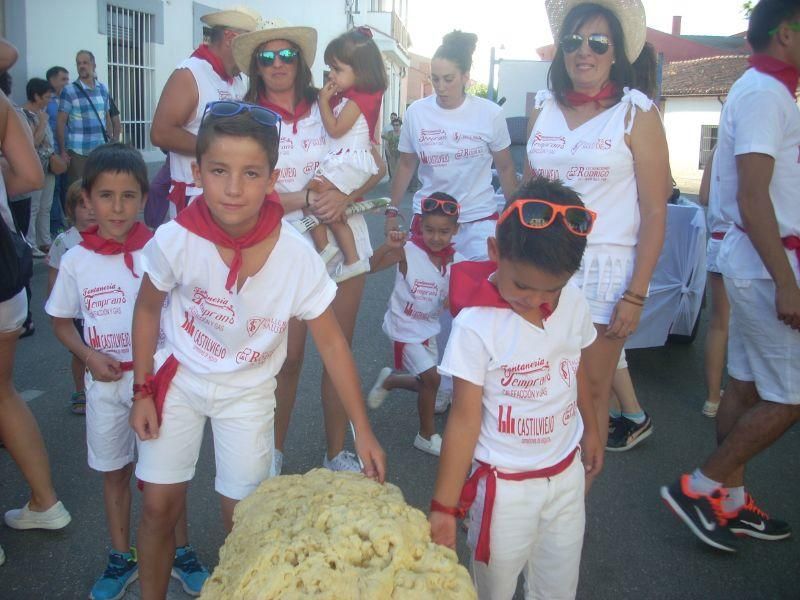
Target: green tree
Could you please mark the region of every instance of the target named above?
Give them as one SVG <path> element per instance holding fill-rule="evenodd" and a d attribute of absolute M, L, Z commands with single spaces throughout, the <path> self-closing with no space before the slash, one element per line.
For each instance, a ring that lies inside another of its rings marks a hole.
<path fill-rule="evenodd" d="M 484 98 L 488 98 L 488 85 L 483 83 L 476 82 L 469 86 L 466 90 L 469 94 L 480 97 Z"/>
<path fill-rule="evenodd" d="M 751 14 L 754 7 L 754 3 L 753 0 L 747 0 L 743 3 L 742 8 L 745 18 L 749 18 Z"/>

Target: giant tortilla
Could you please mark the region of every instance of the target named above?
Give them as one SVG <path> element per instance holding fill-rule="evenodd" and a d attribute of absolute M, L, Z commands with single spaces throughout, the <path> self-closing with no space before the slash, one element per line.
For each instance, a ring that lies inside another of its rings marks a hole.
<path fill-rule="evenodd" d="M 474 599 L 475 593 L 466 569 L 459 564 L 455 552 L 431 542 L 429 525 L 424 514 L 405 503 L 400 489 L 391 484 L 380 485 L 356 473 L 336 473 L 323 469 L 316 469 L 304 475 L 283 476 L 266 481 L 252 494 L 237 505 L 234 514 L 234 527 L 220 552 L 220 562 L 203 589 L 202 599 L 283 600 L 306 598 L 383 600 L 388 599 Z"/>

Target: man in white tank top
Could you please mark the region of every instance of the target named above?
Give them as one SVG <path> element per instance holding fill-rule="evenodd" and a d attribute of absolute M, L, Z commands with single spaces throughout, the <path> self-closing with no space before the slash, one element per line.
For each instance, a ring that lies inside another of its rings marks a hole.
<path fill-rule="evenodd" d="M 232 41 L 238 34 L 257 30 L 260 14 L 249 8 L 240 6 L 202 16 L 201 20 L 209 29 L 206 43 L 201 44 L 190 57 L 180 63 L 167 81 L 154 114 L 151 132 L 151 142 L 169 153 L 171 184 L 169 197 L 171 219 L 203 190 L 194 186 L 191 167 L 195 157 L 196 135 L 207 103 L 220 100 L 241 100 L 248 87 L 246 75 L 240 73 L 233 56 Z"/>

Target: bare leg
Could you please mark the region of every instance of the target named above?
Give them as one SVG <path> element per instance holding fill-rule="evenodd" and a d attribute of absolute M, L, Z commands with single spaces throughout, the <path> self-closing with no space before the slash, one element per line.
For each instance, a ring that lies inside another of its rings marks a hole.
<path fill-rule="evenodd" d="M 611 340 L 605 337 L 606 325 L 595 324 L 598 334 L 595 342 L 584 351 L 588 359 L 586 363 L 586 372 L 589 384 L 589 392 L 592 397 L 595 408 L 599 426 L 599 430 L 602 446 L 606 446 L 608 435 L 608 415 L 611 387 L 613 378 L 622 348 L 625 340 Z"/>
<path fill-rule="evenodd" d="M 419 375 L 418 409 L 420 425 L 419 430 L 419 434 L 427 440 L 430 440 L 431 436 L 436 433 L 434 419 L 434 413 L 436 394 L 438 390 L 440 381 L 440 377 L 435 366 Z"/>
<path fill-rule="evenodd" d="M 612 385 L 612 395 L 616 396 L 621 407 L 621 411 L 628 414 L 632 414 L 642 412 L 642 409 L 638 401 L 628 368 L 626 367 L 622 369 L 616 369 L 613 376 Z"/>
<path fill-rule="evenodd" d="M 85 369 L 85 365 L 76 355 L 71 355 L 71 370 L 75 391 L 80 393 L 85 391 L 85 383 L 84 379 Z"/>
<path fill-rule="evenodd" d="M 141 596 L 143 600 L 163 600 L 166 596 L 176 545 L 175 530 L 180 514 L 185 512 L 187 483 L 173 484 L 158 484 L 146 483 L 144 487 L 142 515 L 137 534 L 139 573 L 141 588 Z"/>
<path fill-rule="evenodd" d="M 311 229 L 310 234 L 312 241 L 317 252 L 320 253 L 326 248 L 329 242 L 327 233 L 328 229 L 327 225 L 322 224 Z M 307 214 L 305 210 L 303 214 Z"/>
<path fill-rule="evenodd" d="M 295 403 L 298 384 L 303 362 L 307 327 L 305 323 L 295 319 L 291 319 L 288 326 L 287 357 L 277 376 L 277 386 L 275 392 L 276 401 L 275 422 L 275 449 L 283 451 L 293 409 Z"/>
<path fill-rule="evenodd" d="M 739 420 L 753 407 L 760 401 L 754 383 L 731 378 L 724 392 L 724 398 L 720 405 L 716 420 L 717 440 L 718 446 L 722 445 L 725 439 L 736 426 Z M 745 465 L 742 464 L 731 472 L 725 480 L 720 479 L 715 481 L 723 481 L 726 487 L 738 487 L 744 485 L 744 477 Z"/>
<path fill-rule="evenodd" d="M 113 549 L 120 553 L 128 553 L 130 546 L 130 527 L 131 495 L 130 482 L 132 471 L 132 463 L 120 469 L 103 473 L 105 513 Z"/>
<path fill-rule="evenodd" d="M 329 460 L 337 456 L 344 448 L 345 431 L 347 427 L 347 416 L 326 370 L 323 369 L 321 391 L 325 423 L 327 446 L 327 455 Z M 345 337 L 351 345 L 358 311 L 366 280 L 366 275 L 358 275 L 339 284 L 337 294 L 332 304 L 333 310 Z"/>
<path fill-rule="evenodd" d="M 387 390 L 398 389 L 402 389 L 415 392 L 419 392 L 419 382 L 418 378 L 412 375 L 401 375 L 393 373 L 386 378 L 382 385 L 383 388 Z"/>
<path fill-rule="evenodd" d="M 184 507 L 179 517 L 174 529 L 175 543 L 175 547 L 178 548 L 185 546 L 189 544 L 188 535 L 188 520 L 186 503 L 184 503 Z"/>
<path fill-rule="evenodd" d="M 236 505 L 239 501 L 225 496 L 221 496 L 221 507 L 223 523 L 226 532 L 230 533 L 233 527 L 233 513 Z"/>
<path fill-rule="evenodd" d="M 705 361 L 705 379 L 708 392 L 707 400 L 711 403 L 718 403 L 720 399 L 721 384 L 727 346 L 730 308 L 722 277 L 716 273 L 709 273 L 709 285 L 711 292 L 711 315 L 707 332 L 704 355 Z"/>
<path fill-rule="evenodd" d="M 329 227 L 336 241 L 338 246 L 344 257 L 344 264 L 349 265 L 356 263 L 359 259 L 355 238 L 352 230 L 346 222 L 331 222 Z"/>
<path fill-rule="evenodd" d="M 49 462 L 43 439 L 35 419 L 26 403 L 22 400 L 14 387 L 12 376 L 15 350 L 20 330 L 0 333 L 0 437 L 31 489 L 31 494 L 29 508 L 34 511 L 46 511 L 58 501 L 52 482 Z"/>

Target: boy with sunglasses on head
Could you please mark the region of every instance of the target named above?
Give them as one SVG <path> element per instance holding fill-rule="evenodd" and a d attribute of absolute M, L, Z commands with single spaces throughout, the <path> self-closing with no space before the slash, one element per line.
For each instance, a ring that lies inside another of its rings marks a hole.
<path fill-rule="evenodd" d="M 417 392 L 420 427 L 414 442 L 415 448 L 436 456 L 440 455 L 442 439 L 435 431 L 434 417 L 435 401 L 440 382 L 437 370 L 438 354 L 436 338 L 440 330 L 439 318 L 446 302 L 449 285 L 451 264 L 464 259 L 453 249 L 452 238 L 458 230 L 459 205 L 453 197 L 445 193 L 437 192 L 421 200 L 421 215 L 419 231 L 412 231 L 409 244 L 401 231 L 391 231 L 387 242 L 375 251 L 370 261 L 370 268 L 373 273 L 397 264 L 395 284 L 383 322 L 383 330 L 393 343 L 395 369 L 408 371 L 409 375 L 394 374 L 390 367 L 382 369 L 367 399 L 367 405 L 374 409 L 382 404 L 390 390 L 398 388 Z"/>
<path fill-rule="evenodd" d="M 490 262 L 464 262 L 454 266 L 451 279 L 450 308 L 456 317 L 439 371 L 454 377 L 454 400 L 447 424 L 430 516 L 433 541 L 455 549 L 457 518 L 470 517 L 468 542 L 474 553 L 471 567 L 479 598 L 512 598 L 519 574 L 524 570 L 531 597 L 570 598 L 575 596 L 585 520 L 583 491 L 601 469 L 603 457 L 593 407 L 581 362 L 586 349 L 597 337 L 587 303 L 579 289 L 567 284 L 579 265 L 596 215 L 584 207 L 576 193 L 560 183 L 537 177 L 521 186 L 497 221 L 496 237 L 487 239 Z"/>
<path fill-rule="evenodd" d="M 136 475 L 144 483 L 144 508 L 138 532 L 142 598 L 164 598 L 169 577 L 168 549 L 177 513 L 185 506 L 187 486 L 194 474 L 206 419 L 211 418 L 216 460 L 215 490 L 221 495 L 224 527 L 231 531 L 234 506 L 268 476 L 272 450 L 275 378 L 286 356 L 288 319 L 305 319 L 356 433 L 355 446 L 369 476 L 384 481 L 385 459 L 367 420 L 354 361 L 330 306 L 337 290 L 319 257 L 292 227 L 281 227 L 282 209 L 273 188 L 276 181 L 280 118 L 266 108 L 238 102 L 209 103 L 198 133 L 194 175 L 204 191 L 176 220 L 160 227 L 143 252 L 143 280 L 134 315 L 134 400 L 130 421 L 140 440 Z M 156 352 L 160 321 L 164 331 L 164 348 Z"/>

